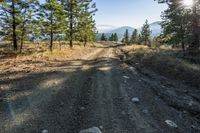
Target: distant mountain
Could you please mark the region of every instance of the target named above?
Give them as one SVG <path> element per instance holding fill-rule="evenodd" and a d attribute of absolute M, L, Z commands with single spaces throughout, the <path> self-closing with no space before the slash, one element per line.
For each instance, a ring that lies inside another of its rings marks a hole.
<path fill-rule="evenodd" d="M 125 32 L 128 28 L 129 33 L 132 33 L 134 29 L 133 27 L 128 26 L 124 26 L 119 28 L 118 28 L 111 31 L 109 32 L 112 33 L 116 33 L 120 35 L 124 35 Z"/>
<path fill-rule="evenodd" d="M 102 33 L 105 33 L 107 38 L 109 38 L 110 37 L 112 33 L 116 33 L 118 34 L 118 38 L 121 40 L 122 39 L 124 34 L 127 28 L 129 30 L 129 34 L 131 35 L 135 28 L 129 26 L 125 26 L 116 28 L 115 26 L 107 25 L 100 25 L 102 26 L 97 26 L 98 33 L 97 38 L 97 40 L 100 40 L 100 36 L 101 38 Z M 161 32 L 161 27 L 160 23 L 161 23 L 160 21 L 156 21 L 156 22 L 150 24 L 150 28 L 152 32 L 152 36 L 154 37 L 159 35 Z M 140 32 L 141 32 L 141 27 L 137 29 L 139 33 Z"/>
<path fill-rule="evenodd" d="M 117 28 L 116 26 L 108 25 L 97 25 L 97 29 L 99 33 L 108 33 L 108 32 Z"/>

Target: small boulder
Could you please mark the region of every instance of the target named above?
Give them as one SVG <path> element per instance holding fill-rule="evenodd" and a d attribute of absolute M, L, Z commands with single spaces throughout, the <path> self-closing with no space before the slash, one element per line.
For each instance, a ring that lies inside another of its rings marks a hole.
<path fill-rule="evenodd" d="M 144 109 L 141 111 L 145 114 L 148 114 L 150 112 L 146 109 Z"/>
<path fill-rule="evenodd" d="M 127 76 L 122 76 L 126 79 L 131 79 Z"/>
<path fill-rule="evenodd" d="M 165 123 L 169 126 L 175 128 L 179 127 L 177 125 L 177 124 L 170 120 L 166 120 Z"/>
<path fill-rule="evenodd" d="M 85 110 L 85 107 L 80 107 L 80 110 Z"/>
<path fill-rule="evenodd" d="M 42 129 L 42 133 L 48 133 L 48 130 L 44 129 L 43 131 Z"/>
<path fill-rule="evenodd" d="M 135 97 L 131 99 L 132 102 L 137 103 L 140 101 L 138 97 Z"/>
<path fill-rule="evenodd" d="M 88 129 L 82 130 L 78 133 L 102 133 L 100 129 L 97 127 L 93 127 Z"/>
<path fill-rule="evenodd" d="M 102 130 L 103 128 L 103 126 L 98 127 Z"/>

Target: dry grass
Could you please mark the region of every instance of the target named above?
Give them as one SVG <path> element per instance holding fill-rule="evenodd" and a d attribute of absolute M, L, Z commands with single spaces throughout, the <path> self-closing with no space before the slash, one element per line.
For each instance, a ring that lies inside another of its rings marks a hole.
<path fill-rule="evenodd" d="M 176 80 L 180 80 L 192 86 L 199 87 L 200 87 L 200 65 L 192 63 L 182 58 L 179 58 L 176 56 L 178 51 L 170 49 L 151 49 L 147 47 L 143 46 L 131 46 L 123 48 L 124 53 L 129 57 L 128 62 L 133 64 L 137 66 L 140 69 L 144 67 L 153 70 L 153 71 L 172 79 Z"/>
<path fill-rule="evenodd" d="M 59 65 L 57 64 L 65 63 L 70 60 L 77 60 L 88 53 L 92 52 L 92 50 L 94 50 L 96 44 L 89 44 L 88 46 L 84 47 L 79 45 L 75 45 L 72 50 L 68 45 L 63 45 L 61 50 L 60 46 L 55 44 L 54 49 L 52 52 L 48 50 L 48 46 L 44 43 L 36 44 L 26 44 L 23 49 L 22 53 L 13 52 L 13 51 L 8 44 L 4 43 L 3 43 L 1 44 L 0 45 L 0 74 L 3 74 L 17 72 L 33 72 L 44 71 L 48 71 L 53 68 L 52 66 Z"/>

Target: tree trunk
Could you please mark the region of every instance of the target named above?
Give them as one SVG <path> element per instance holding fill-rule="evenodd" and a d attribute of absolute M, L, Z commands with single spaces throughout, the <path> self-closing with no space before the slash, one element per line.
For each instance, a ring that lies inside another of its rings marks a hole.
<path fill-rule="evenodd" d="M 21 39 L 20 52 L 21 54 L 23 46 L 24 42 L 24 33 L 22 33 Z"/>
<path fill-rule="evenodd" d="M 12 34 L 13 43 L 13 47 L 16 52 L 18 49 L 17 41 L 16 30 L 16 24 L 15 11 L 15 0 L 12 0 L 12 8 L 13 12 L 12 13 L 12 17 L 13 21 L 12 26 L 13 36 Z"/>
<path fill-rule="evenodd" d="M 70 7 L 70 30 L 69 28 L 70 32 L 70 45 L 69 43 L 71 49 L 73 46 L 73 6 L 72 8 L 73 4 L 71 2 Z"/>
<path fill-rule="evenodd" d="M 188 49 L 191 54 L 197 53 L 194 51 L 197 51 L 199 49 L 200 45 L 200 39 L 199 41 L 200 37 L 199 33 L 200 34 L 199 20 L 197 12 L 197 8 L 196 5 L 194 5 L 193 10 L 193 33 L 194 39 L 192 43 L 189 47 L 189 49 Z"/>
<path fill-rule="evenodd" d="M 51 18 L 51 23 L 50 36 L 50 44 L 49 48 L 52 53 L 53 43 L 53 11 L 51 9 L 51 16 L 50 20 Z"/>
<path fill-rule="evenodd" d="M 59 48 L 61 51 L 62 45 L 60 39 L 59 42 L 59 47 L 61 48 Z"/>
<path fill-rule="evenodd" d="M 181 44 L 184 57 L 185 55 L 185 43 L 183 41 Z"/>
<path fill-rule="evenodd" d="M 50 39 L 50 44 L 49 48 L 52 53 L 53 47 L 53 32 L 51 32 Z"/>
<path fill-rule="evenodd" d="M 87 43 L 87 37 L 84 37 L 84 47 L 86 47 Z"/>

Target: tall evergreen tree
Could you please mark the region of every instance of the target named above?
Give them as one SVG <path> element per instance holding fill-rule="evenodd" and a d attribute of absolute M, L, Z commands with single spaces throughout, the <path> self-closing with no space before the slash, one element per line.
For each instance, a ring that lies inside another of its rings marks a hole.
<path fill-rule="evenodd" d="M 18 16 L 20 15 L 20 10 L 19 6 L 17 6 L 19 3 L 19 1 L 15 0 L 4 0 L 4 1 L 0 6 L 0 22 L 1 30 L 0 32 L 3 37 L 8 40 L 11 40 L 13 44 L 13 49 L 16 50 L 18 49 L 18 45 L 17 32 L 17 27 L 19 24 L 19 20 Z"/>
<path fill-rule="evenodd" d="M 47 35 L 48 35 L 50 39 L 50 43 L 49 48 L 51 52 L 52 50 L 54 38 L 54 34 L 59 34 L 63 33 L 60 31 L 63 29 L 62 24 L 64 23 L 60 23 L 64 20 L 63 17 L 63 6 L 56 0 L 46 0 L 45 4 L 42 5 L 44 15 L 43 15 L 44 17 L 42 18 L 44 27 L 43 28 L 43 32 Z"/>
<path fill-rule="evenodd" d="M 137 43 L 140 44 L 142 43 L 142 39 L 141 34 L 138 35 L 138 39 Z"/>
<path fill-rule="evenodd" d="M 193 5 L 190 6 L 192 7 L 186 7 L 183 2 L 184 1 L 178 0 L 157 0 L 159 4 L 160 3 L 167 3 L 168 7 L 168 9 L 164 12 L 163 16 L 163 20 L 162 25 L 164 33 L 163 38 L 164 36 L 164 41 L 168 41 L 169 43 L 182 44 L 182 48 L 184 51 L 185 47 L 185 43 L 186 43 L 190 44 L 188 49 L 192 51 L 198 50 L 200 46 L 200 28 L 199 24 L 200 22 L 200 0 L 193 0 Z"/>
<path fill-rule="evenodd" d="M 95 2 L 94 4 L 92 0 L 59 0 L 64 7 L 64 10 L 66 14 L 66 37 L 68 41 L 69 39 L 69 44 L 72 49 L 73 45 L 73 41 L 78 39 L 78 40 L 80 39 L 79 34 L 80 36 L 80 28 L 82 33 L 83 34 L 83 29 L 87 30 L 81 38 L 85 40 L 87 40 L 88 36 L 84 36 L 88 33 L 88 30 L 90 33 L 94 34 L 95 21 L 94 21 L 92 17 L 97 10 L 96 7 Z M 87 22 L 86 21 L 90 22 L 88 24 L 84 23 L 83 25 L 83 22 Z M 94 35 L 93 34 L 93 39 L 94 39 Z M 89 26 L 89 31 L 88 29 Z"/>
<path fill-rule="evenodd" d="M 25 39 L 28 39 L 29 41 L 29 35 L 33 33 L 31 33 L 33 26 L 33 22 L 35 18 L 36 16 L 37 18 L 38 11 L 40 7 L 39 6 L 39 2 L 36 0 L 28 0 L 30 1 L 25 0 L 21 0 L 21 1 L 18 6 L 19 6 L 20 11 L 21 11 L 19 15 L 19 24 L 17 28 L 18 33 L 18 37 L 20 40 L 20 52 L 22 52 L 22 50 Z"/>
<path fill-rule="evenodd" d="M 192 9 L 191 19 L 189 19 L 193 22 L 191 22 L 192 24 L 191 28 L 192 27 L 193 40 L 189 47 L 189 50 L 194 51 L 198 50 L 200 47 L 200 0 L 193 0 L 193 4 Z"/>
<path fill-rule="evenodd" d="M 117 33 L 114 33 L 114 41 L 117 42 L 118 41 L 118 37 Z"/>
<path fill-rule="evenodd" d="M 114 41 L 114 34 L 112 33 L 109 39 L 109 41 Z"/>
<path fill-rule="evenodd" d="M 163 20 L 161 25 L 162 25 L 163 30 L 163 34 L 164 38 L 163 39 L 166 43 L 178 45 L 181 44 L 183 50 L 185 50 L 185 44 L 188 43 L 190 38 L 191 38 L 189 32 L 191 32 L 190 28 L 189 28 L 190 23 L 188 23 L 188 21 L 189 15 L 188 15 L 190 11 L 184 9 L 181 4 L 180 1 L 173 1 L 170 5 L 169 3 L 169 8 L 163 13 L 162 18 Z"/>
<path fill-rule="evenodd" d="M 107 41 L 107 39 L 104 32 L 103 34 L 102 32 L 101 39 L 99 40 L 103 41 Z"/>
<path fill-rule="evenodd" d="M 0 27 L 1 25 L 0 33 L 5 39 L 10 40 L 12 41 L 14 50 L 18 50 L 18 42 L 21 41 L 20 51 L 21 51 L 23 44 L 25 36 L 28 34 L 30 27 L 32 18 L 34 17 L 36 10 L 37 12 L 36 6 L 38 3 L 38 1 L 36 0 L 28 0 L 30 1 L 24 0 L 4 0 L 4 1 L 0 6 Z"/>
<path fill-rule="evenodd" d="M 131 44 L 137 43 L 138 39 L 138 35 L 137 31 L 138 33 L 137 29 L 135 29 L 132 34 L 130 41 Z"/>
<path fill-rule="evenodd" d="M 151 32 L 150 27 L 148 23 L 148 20 L 146 20 L 145 23 L 142 28 L 141 33 L 141 41 L 145 43 L 145 44 L 149 44 L 150 40 Z"/>
<path fill-rule="evenodd" d="M 129 38 L 129 32 L 127 28 L 124 34 L 123 42 L 127 45 L 130 43 Z"/>
<path fill-rule="evenodd" d="M 83 0 L 82 3 L 83 8 L 81 9 L 81 13 L 80 13 L 78 29 L 80 34 L 80 40 L 83 41 L 84 41 L 84 46 L 86 46 L 87 42 L 90 41 L 94 41 L 96 37 L 96 30 L 95 21 L 93 19 L 93 15 L 94 17 L 96 10 L 97 12 L 96 4 L 94 3 L 91 4 L 92 0 L 88 1 L 89 0 Z"/>

